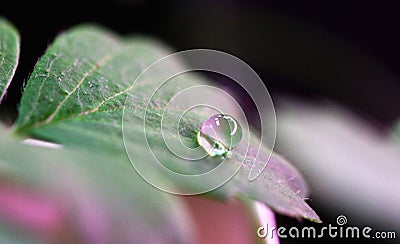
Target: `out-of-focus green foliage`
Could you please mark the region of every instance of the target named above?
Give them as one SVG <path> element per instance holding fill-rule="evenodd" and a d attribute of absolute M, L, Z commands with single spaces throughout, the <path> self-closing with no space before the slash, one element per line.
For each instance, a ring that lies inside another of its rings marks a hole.
<path fill-rule="evenodd" d="M 38 240 L 44 240 L 86 242 L 104 242 L 111 241 L 135 243 L 140 242 L 177 242 L 182 243 L 190 241 L 190 228 L 186 214 L 186 210 L 174 196 L 160 191 L 147 184 L 132 168 L 124 155 L 119 156 L 102 154 L 85 150 L 66 148 L 55 149 L 23 144 L 10 136 L 4 128 L 0 126 L 0 162 L 1 170 L 0 193 L 0 209 L 1 231 L 10 238 L 21 238 L 25 236 L 29 241 L 37 235 Z"/>

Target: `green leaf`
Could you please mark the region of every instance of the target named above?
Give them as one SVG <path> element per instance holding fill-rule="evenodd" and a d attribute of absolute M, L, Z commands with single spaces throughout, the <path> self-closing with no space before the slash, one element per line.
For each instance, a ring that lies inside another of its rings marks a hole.
<path fill-rule="evenodd" d="M 27 84 L 21 102 L 20 111 L 15 128 L 16 132 L 64 144 L 70 146 L 106 154 L 126 155 L 122 137 L 122 113 L 126 99 L 134 81 L 141 72 L 152 63 L 170 53 L 168 48 L 154 40 L 143 38 L 121 38 L 96 26 L 80 26 L 69 31 L 58 37 L 37 64 Z M 185 106 L 197 96 L 206 96 L 209 100 L 219 103 L 227 102 L 215 93 L 199 94 L 184 98 L 173 110 L 165 112 L 165 107 L 174 95 L 191 86 L 208 84 L 207 80 L 197 75 L 189 74 L 175 77 L 167 82 L 154 94 L 152 102 L 147 105 L 147 100 L 156 90 L 156 80 L 160 79 L 172 69 L 179 70 L 183 65 L 179 60 L 175 60 L 167 66 L 159 68 L 156 73 L 147 74 L 144 80 L 133 85 L 134 96 L 127 100 L 124 138 L 127 145 L 133 145 L 134 162 L 149 162 L 153 156 L 148 150 L 149 146 L 156 157 L 163 160 L 163 164 L 169 168 L 182 173 L 197 173 L 206 172 L 214 168 L 218 162 L 215 158 L 207 157 L 200 163 L 190 163 L 171 154 L 164 142 L 163 137 L 171 138 L 176 140 L 178 131 L 183 142 L 190 147 L 198 146 L 195 137 L 197 130 L 206 118 L 203 114 L 188 112 L 179 120 Z M 258 144 L 254 134 L 250 134 L 252 141 L 248 154 L 243 146 L 239 146 L 234 152 L 234 156 L 228 160 L 229 167 L 239 167 L 244 158 L 244 165 L 230 182 L 212 193 L 219 196 L 245 195 L 264 202 L 280 213 L 296 217 L 303 217 L 319 222 L 318 215 L 303 201 L 308 191 L 305 182 L 300 173 L 282 158 L 274 154 L 262 176 L 251 182 L 247 179 L 251 165 L 256 155 Z M 194 189 L 201 189 L 205 183 L 183 181 L 168 178 L 167 184 L 172 180 L 177 188 Z M 261 167 L 268 159 L 268 149 L 263 147 L 261 155 L 256 163 L 256 167 Z M 165 176 L 153 175 L 159 170 L 153 170 L 149 165 L 148 173 L 163 180 Z M 161 119 L 166 117 L 170 118 L 163 122 L 164 135 L 160 133 Z M 145 121 L 147 141 L 140 136 L 143 131 Z"/>
<path fill-rule="evenodd" d="M 170 243 L 186 243 L 191 241 L 189 224 L 184 207 L 177 197 L 157 190 L 149 185 L 141 179 L 126 161 L 123 155 L 119 157 L 103 155 L 98 156 L 96 152 L 91 152 L 68 148 L 54 149 L 22 144 L 9 136 L 7 132 L 0 125 L 0 166 L 1 170 L 0 193 L 0 224 L 2 230 L 0 236 L 11 240 L 15 238 L 19 239 L 23 236 L 29 240 L 38 238 L 58 242 L 111 242 L 136 243 L 150 242 L 155 243 L 165 242 Z M 16 202 L 10 206 L 10 201 Z"/>
<path fill-rule="evenodd" d="M 20 38 L 18 33 L 16 29 L 6 20 L 0 17 L 0 104 L 3 99 L 6 93 L 8 87 L 14 75 L 16 68 L 18 64 L 20 44 Z"/>

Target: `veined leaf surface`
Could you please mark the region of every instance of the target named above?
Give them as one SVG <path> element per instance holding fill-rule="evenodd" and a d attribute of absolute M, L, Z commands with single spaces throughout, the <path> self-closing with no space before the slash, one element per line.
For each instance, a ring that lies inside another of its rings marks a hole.
<path fill-rule="evenodd" d="M 125 142 L 134 146 L 134 162 L 146 162 L 152 157 L 162 158 L 164 166 L 182 173 L 202 173 L 215 168 L 218 163 L 215 158 L 207 157 L 200 163 L 191 163 L 173 155 L 165 145 L 163 137 L 174 138 L 178 136 L 190 147 L 198 147 L 195 137 L 196 133 L 202 122 L 206 119 L 203 115 L 189 112 L 181 118 L 183 106 L 195 97 L 187 97 L 172 110 L 168 112 L 170 119 L 163 122 L 163 134 L 160 133 L 161 122 L 167 105 L 174 95 L 192 86 L 209 84 L 205 78 L 191 74 L 175 77 L 166 83 L 158 91 L 154 89 L 155 81 L 165 73 L 182 66 L 181 60 L 174 60 L 169 66 L 163 67 L 156 73 L 149 74 L 139 83 L 133 84 L 139 74 L 155 61 L 172 52 L 162 44 L 153 40 L 144 38 L 122 38 L 96 26 L 84 25 L 68 31 L 57 38 L 37 64 L 27 84 L 22 99 L 17 122 L 15 128 L 16 132 L 60 143 L 70 147 L 77 147 L 110 155 L 126 155 L 122 137 L 122 113 L 126 107 L 124 121 L 128 121 L 124 126 L 128 131 L 124 136 Z M 248 176 L 252 162 L 256 156 L 257 140 L 250 132 L 251 142 L 248 151 L 241 146 L 234 150 L 234 156 L 227 161 L 233 167 L 243 165 L 232 180 L 213 193 L 220 196 L 245 195 L 264 202 L 280 213 L 295 217 L 302 217 L 319 222 L 318 215 L 303 201 L 308 191 L 304 180 L 298 171 L 282 158 L 273 154 L 264 173 L 254 181 L 249 181 Z M 171 179 L 162 179 L 167 184 L 171 183 L 178 188 L 196 189 L 202 187 L 202 183 L 194 182 L 182 182 Z M 256 165 L 263 165 L 268 159 L 268 149 L 264 147 Z M 209 94 L 196 94 L 223 103 L 227 101 L 210 92 Z M 146 140 L 138 136 L 143 129 L 146 125 Z M 126 99 L 133 86 L 135 96 Z M 116 162 L 110 162 L 109 167 L 115 167 Z M 147 153 L 150 146 L 154 155 Z M 150 96 L 153 100 L 147 103 Z"/>

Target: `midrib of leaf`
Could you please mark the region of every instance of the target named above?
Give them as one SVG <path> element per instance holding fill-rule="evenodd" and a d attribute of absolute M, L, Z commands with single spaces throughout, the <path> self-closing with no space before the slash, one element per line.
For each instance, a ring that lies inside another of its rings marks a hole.
<path fill-rule="evenodd" d="M 4 19 L 0 17 L 0 54 L 1 58 L 0 63 L 0 103 L 2 102 L 9 86 L 14 75 L 18 64 L 19 55 L 20 47 L 19 49 L 20 43 L 20 38 L 18 33 L 15 29 L 9 22 Z"/>
<path fill-rule="evenodd" d="M 79 81 L 77 85 L 73 88 L 71 92 L 69 92 L 65 98 L 59 103 L 53 113 L 51 113 L 49 117 L 42 122 L 36 123 L 33 127 L 37 127 L 41 125 L 50 123 L 52 120 L 57 114 L 60 109 L 64 104 L 70 97 L 81 85 L 86 78 L 105 64 L 112 59 L 115 54 L 113 53 L 109 53 L 93 66 L 89 71 L 85 72 L 83 76 Z"/>
<path fill-rule="evenodd" d="M 122 42 L 115 46 L 107 54 L 98 61 L 93 64 L 91 68 L 84 72 L 84 73 L 77 83 L 70 91 L 65 90 L 66 96 L 58 102 L 57 106 L 51 109 L 46 111 L 46 114 L 50 114 L 45 118 L 35 118 L 34 114 L 40 103 L 47 94 L 43 94 L 42 91 L 43 87 L 52 83 L 49 79 L 49 75 L 43 75 L 38 71 L 39 74 L 35 73 L 38 69 L 37 67 L 32 74 L 30 80 L 32 80 L 25 89 L 35 89 L 28 86 L 34 82 L 40 82 L 37 95 L 34 98 L 33 106 L 31 106 L 25 116 L 19 117 L 15 127 L 17 131 L 23 132 L 26 129 L 36 128 L 50 123 L 51 122 L 61 121 L 72 117 L 58 114 L 71 97 L 73 95 L 77 93 L 86 80 L 98 80 L 98 76 L 107 74 L 101 70 L 105 65 L 110 63 L 114 59 L 120 58 L 120 54 L 132 52 L 132 49 L 135 49 L 135 45 L 131 43 Z M 113 92 L 111 96 L 99 100 L 92 104 L 86 104 L 88 105 L 87 109 L 73 112 L 78 116 L 84 115 L 90 113 L 97 112 L 103 104 L 111 100 L 115 99 L 119 96 L 127 94 L 132 86 L 130 83 L 129 86 Z M 53 65 L 60 56 L 55 54 L 52 60 L 48 61 L 49 64 L 45 71 L 49 74 L 54 71 L 52 69 Z M 110 81 L 114 83 L 126 83 L 132 80 L 132 76 L 125 80 L 117 80 L 110 77 Z M 58 52 L 50 47 L 47 53 Z M 117 42 L 117 38 L 109 33 L 105 33 L 109 35 Z M 36 77 L 45 77 L 41 80 L 37 80 Z M 118 66 L 118 70 L 123 69 Z M 121 105 L 118 109 L 122 109 Z M 64 53 L 63 56 L 67 56 Z M 124 100 L 124 96 L 121 100 Z"/>
<path fill-rule="evenodd" d="M 26 123 L 29 119 L 30 117 L 37 107 L 39 103 L 39 99 L 42 93 L 42 90 L 44 86 L 46 78 L 48 78 L 48 75 L 44 77 L 46 77 L 40 85 L 38 89 L 37 90 L 37 96 L 33 103 L 32 108 L 32 109 L 28 111 L 24 118 L 21 119 L 25 122 L 22 123 Z M 47 74 L 48 72 L 49 74 L 54 63 L 60 56 L 56 56 L 54 59 L 49 62 L 49 65 L 47 69 L 46 70 Z"/>
<path fill-rule="evenodd" d="M 91 67 L 89 70 L 84 73 L 82 77 L 79 81 L 77 85 L 70 91 L 65 91 L 68 93 L 63 100 L 59 102 L 59 103 L 54 110 L 46 119 L 39 121 L 35 122 L 33 126 L 34 128 L 37 127 L 48 124 L 52 121 L 57 114 L 61 108 L 70 97 L 70 96 L 76 92 L 85 80 L 88 77 L 112 59 L 115 55 L 115 51 L 111 51 L 113 52 L 108 53 Z M 25 122 L 29 120 L 32 113 L 36 109 L 38 105 L 40 100 L 40 96 L 42 95 L 42 90 L 47 80 L 47 76 L 41 83 L 39 89 L 38 95 L 34 105 L 30 113 L 23 119 Z M 50 65 L 46 71 L 49 73 L 52 71 L 52 67 L 54 63 L 60 56 L 56 56 L 53 60 L 50 61 Z M 86 111 L 82 112 L 83 115 Z"/>
<path fill-rule="evenodd" d="M 126 96 L 137 76 L 148 65 L 167 54 L 166 48 L 149 40 L 142 41 L 138 40 L 124 41 L 104 30 L 91 26 L 75 28 L 59 37 L 38 63 L 29 80 L 21 101 L 20 114 L 15 127 L 17 132 L 32 135 L 37 137 L 62 143 L 68 146 L 82 147 L 102 153 L 124 153 L 122 142 L 121 118 Z M 285 161 L 275 157 L 275 164 L 271 163 L 266 173 L 256 181 L 248 182 L 249 165 L 243 167 L 232 181 L 218 191 L 220 195 L 245 194 L 268 204 L 278 212 L 292 216 L 301 216 L 316 221 L 320 221 L 315 212 L 303 201 L 307 188 L 301 175 Z M 159 124 L 163 109 L 170 99 L 171 94 L 178 91 L 177 87 L 166 86 L 158 96 L 160 101 L 147 106 L 145 99 L 153 90 L 150 84 L 155 77 L 147 77 L 144 83 L 134 85 L 138 91 L 133 106 L 126 108 L 131 111 L 131 129 L 136 130 L 135 124 L 143 123 L 142 118 L 145 113 L 153 117 L 147 130 L 158 153 L 163 156 L 170 166 L 177 168 L 189 168 L 188 163 L 181 161 L 177 161 L 169 155 L 156 128 Z M 204 118 L 197 115 L 185 116 L 183 125 L 189 128 L 187 134 L 182 138 L 190 143 L 197 143 L 193 138 L 196 128 L 193 124 L 200 125 Z M 95 38 L 103 54 L 79 52 L 74 53 L 69 45 L 78 49 L 87 42 L 91 42 Z M 193 77 L 182 81 L 182 88 L 196 84 L 206 84 L 204 80 L 197 77 Z M 91 58 L 91 64 L 83 70 L 73 63 L 83 63 L 86 58 Z M 65 68 L 71 68 L 72 75 L 68 79 L 59 75 Z M 212 158 L 207 158 L 209 164 L 200 165 L 195 167 L 206 169 L 214 163 Z M 125 138 L 134 141 L 139 148 L 145 145 L 139 138 Z M 89 86 L 92 79 L 99 86 L 94 90 Z M 101 78 L 107 80 L 110 87 L 100 82 Z M 167 136 L 175 136 L 172 131 L 166 131 Z M 239 157 L 244 156 L 246 152 L 237 151 Z M 264 157 L 258 164 L 264 164 L 267 159 Z M 63 83 L 57 82 L 58 78 L 64 78 Z M 148 155 L 140 155 L 144 161 Z M 233 164 L 242 163 L 232 159 Z M 278 166 L 278 171 L 271 166 Z M 183 185 L 180 187 L 196 187 Z M 207 94 L 211 99 L 213 94 Z M 181 182 L 175 182 L 179 187 Z M 288 179 L 285 174 L 291 175 Z M 291 181 L 290 177 L 297 178 Z M 52 99 L 54 104 L 48 102 Z M 43 69 L 48 72 L 43 74 Z M 80 91 L 83 95 L 79 98 Z M 301 194 L 296 193 L 300 189 Z M 122 74 L 123 70 L 128 73 Z M 32 109 L 31 103 L 35 104 Z"/>

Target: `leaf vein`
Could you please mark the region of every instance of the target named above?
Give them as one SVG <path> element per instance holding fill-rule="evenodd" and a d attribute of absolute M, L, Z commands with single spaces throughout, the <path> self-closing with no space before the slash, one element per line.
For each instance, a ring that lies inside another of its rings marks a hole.
<path fill-rule="evenodd" d="M 67 94 L 63 100 L 58 104 L 56 108 L 45 120 L 38 123 L 36 123 L 34 127 L 40 126 L 41 125 L 50 123 L 57 114 L 61 108 L 65 103 L 75 92 L 80 87 L 87 77 L 91 75 L 94 72 L 103 66 L 108 62 L 114 57 L 115 57 L 115 52 L 111 52 L 106 55 L 99 61 L 94 64 L 90 70 L 84 73 L 82 77 L 79 81 L 77 85 L 69 92 Z"/>
<path fill-rule="evenodd" d="M 45 81 L 51 76 L 49 75 L 53 65 L 57 59 L 61 57 L 61 55 L 59 56 L 57 56 L 53 59 L 49 61 L 49 64 L 46 70 L 47 74 L 48 75 L 44 76 L 43 80 L 38 89 L 38 91 L 35 102 L 34 103 L 29 111 L 29 112 L 24 118 L 24 123 L 26 123 L 32 115 L 39 103 L 40 98 L 44 85 Z"/>

